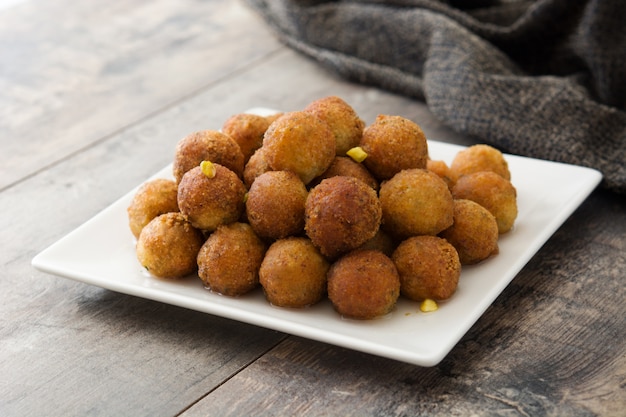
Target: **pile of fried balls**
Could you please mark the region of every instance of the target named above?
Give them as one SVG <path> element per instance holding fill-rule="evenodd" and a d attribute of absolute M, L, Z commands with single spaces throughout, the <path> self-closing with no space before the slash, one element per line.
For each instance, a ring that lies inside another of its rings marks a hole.
<path fill-rule="evenodd" d="M 512 184 L 507 162 L 500 151 L 488 145 L 473 145 L 458 152 L 451 163 L 429 159 L 427 139 L 418 124 L 402 116 L 380 115 L 368 126 L 347 102 L 331 95 L 314 101 L 301 110 L 265 116 L 243 113 L 231 116 L 219 130 L 196 131 L 177 142 L 173 162 L 173 179 L 151 179 L 140 186 L 128 208 L 129 226 L 136 240 L 136 256 L 142 267 L 159 279 L 191 279 L 196 274 L 210 291 L 235 298 L 260 287 L 269 303 L 278 307 L 299 308 L 310 306 L 327 297 L 341 317 L 366 320 L 383 316 L 391 312 L 400 296 L 421 303 L 422 311 L 432 310 L 455 293 L 463 265 L 476 264 L 498 253 L 498 236 L 511 230 L 517 215 L 516 190 Z"/>

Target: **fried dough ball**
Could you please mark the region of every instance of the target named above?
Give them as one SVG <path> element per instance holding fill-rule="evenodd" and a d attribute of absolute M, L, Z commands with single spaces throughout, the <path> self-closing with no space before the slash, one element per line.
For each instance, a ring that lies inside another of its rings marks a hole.
<path fill-rule="evenodd" d="M 301 308 L 315 304 L 323 298 L 326 292 L 327 273 L 330 264 L 308 238 L 302 237 L 290 237 L 273 242 L 267 251 L 261 265 L 259 272 L 260 281 L 267 299 L 271 304 L 281 307 Z"/>
<path fill-rule="evenodd" d="M 262 147 L 257 150 L 253 154 L 245 166 L 243 176 L 244 182 L 247 188 L 249 189 L 256 178 L 263 173 L 271 170 L 265 156 L 265 149 Z"/>
<path fill-rule="evenodd" d="M 249 189 L 246 205 L 247 219 L 254 230 L 261 238 L 272 239 L 278 239 L 293 235 L 299 234 L 304 231 L 304 220 L 305 204 L 308 194 L 306 187 L 297 175 L 289 171 L 270 171 L 264 173 L 257 178 Z"/>
<path fill-rule="evenodd" d="M 218 164 L 212 164 L 215 169 L 213 176 L 209 178 L 199 165 L 188 171 L 182 178 L 178 187 L 178 202 L 180 210 L 196 228 L 206 231 L 212 232 L 220 225 L 234 222 L 238 220 L 244 211 L 244 198 L 247 191 L 244 184 L 234 172 L 229 169 Z"/>
<path fill-rule="evenodd" d="M 362 320 L 375 318 L 387 314 L 394 308 L 400 293 L 400 281 L 397 269 L 391 259 L 380 251 L 372 250 L 359 250 L 350 252 L 333 263 L 328 273 L 328 296 L 337 312 L 345 317 Z"/>
<path fill-rule="evenodd" d="M 432 236 L 415 236 L 405 240 L 399 244 L 392 256 L 400 277 L 402 295 L 412 300 L 418 301 L 429 299 L 440 301 L 450 298 L 456 290 L 461 272 L 461 264 L 457 252 L 453 246 L 443 238 Z"/>
<path fill-rule="evenodd" d="M 417 235 L 436 235 L 451 225 L 453 221 L 453 198 L 446 184 L 436 173 L 423 169 L 412 169 L 399 172 L 391 179 L 381 184 L 379 196 L 382 207 L 384 228 L 394 236 L 401 239 Z"/>
<path fill-rule="evenodd" d="M 232 116 L 225 121 L 222 127 L 222 132 L 234 139 L 239 146 L 243 154 L 245 164 L 256 150 L 262 146 L 264 133 L 269 126 L 270 122 L 267 118 L 255 114 L 241 113 Z"/>
<path fill-rule="evenodd" d="M 315 179 L 310 185 L 313 186 L 318 184 L 324 179 L 336 176 L 344 176 L 353 177 L 361 180 L 377 191 L 379 187 L 379 184 L 375 177 L 361 164 L 353 160 L 352 158 L 343 156 L 337 156 L 326 171 L 320 176 Z"/>
<path fill-rule="evenodd" d="M 263 144 L 265 158 L 272 169 L 278 171 L 284 170 L 291 171 L 297 174 L 306 185 L 316 177 L 322 174 L 331 164 L 335 156 L 335 138 L 327 124 L 312 114 L 301 111 L 297 111 L 284 114 L 272 123 L 266 132 Z"/>
<path fill-rule="evenodd" d="M 382 180 L 390 179 L 398 172 L 405 169 L 426 168 L 428 153 L 426 137 L 419 125 L 410 120 L 400 116 L 378 115 L 374 123 L 364 128 L 360 146 L 368 155 L 363 163 L 377 179 Z"/>
<path fill-rule="evenodd" d="M 222 165 L 228 168 L 241 178 L 243 173 L 244 163 L 244 156 L 239 146 L 234 139 L 221 132 L 212 130 L 205 130 L 190 134 L 179 141 L 176 147 L 173 163 L 173 175 L 178 184 L 186 172 L 195 167 L 205 160 Z"/>
<path fill-rule="evenodd" d="M 509 181 L 511 177 L 507 162 L 501 152 L 495 148 L 485 144 L 478 144 L 469 147 L 457 153 L 451 164 L 450 169 L 457 178 L 471 173 L 483 171 L 491 171 L 496 173 Z"/>
<path fill-rule="evenodd" d="M 142 184 L 133 197 L 127 209 L 129 224 L 132 233 L 137 238 L 143 228 L 154 218 L 162 214 L 170 212 L 178 212 L 177 195 L 177 186 L 174 181 L 166 179 L 155 179 Z"/>
<path fill-rule="evenodd" d="M 470 200 L 462 199 L 454 200 L 454 222 L 452 226 L 441 232 L 439 236 L 445 239 L 454 246 L 458 253 L 461 263 L 465 265 L 477 263 L 498 252 L 498 236 L 499 238 L 498 226 L 495 217 L 486 209 L 477 203 Z"/>
<path fill-rule="evenodd" d="M 331 259 L 358 247 L 374 237 L 379 228 L 382 216 L 381 204 L 374 190 L 362 181 L 355 178 L 340 176 L 336 176 L 324 180 L 310 191 L 305 207 L 305 231 L 314 244 L 320 249 L 321 253 Z"/>
<path fill-rule="evenodd" d="M 254 289 L 259 283 L 259 277 L 258 272 L 266 250 L 265 245 L 248 224 L 235 222 L 230 224 L 218 226 L 217 230 L 210 235 L 200 250 L 197 256 L 198 274 L 204 285 L 212 291 L 220 294 L 234 297 L 242 295 Z"/>
<path fill-rule="evenodd" d="M 283 112 L 278 112 L 263 117 L 265 117 L 265 118 L 268 122 L 270 124 L 272 123 L 284 114 Z"/>
<path fill-rule="evenodd" d="M 430 160 L 430 158 L 427 162 L 427 169 L 435 173 L 444 180 L 450 190 L 451 190 L 455 183 L 458 177 L 455 173 L 451 171 L 447 164 L 441 160 Z"/>
<path fill-rule="evenodd" d="M 383 253 L 388 256 L 391 256 L 397 245 L 396 241 L 387 233 L 383 230 L 379 229 L 375 236 L 371 239 L 366 242 L 357 249 L 360 250 L 377 250 Z"/>
<path fill-rule="evenodd" d="M 490 171 L 483 171 L 461 176 L 453 188 L 452 193 L 455 199 L 468 199 L 474 201 L 484 207 L 492 213 L 497 221 L 499 233 L 502 234 L 511 230 L 513 226 L 518 213 L 517 206 L 517 194 L 516 190 L 510 181 L 495 173 Z"/>
<path fill-rule="evenodd" d="M 314 101 L 305 107 L 304 111 L 311 113 L 327 123 L 334 135 L 336 144 L 336 154 L 343 157 L 349 149 L 357 146 L 360 142 L 365 124 L 359 117 L 353 108 L 342 99 L 335 96 L 328 96 Z"/>
<path fill-rule="evenodd" d="M 193 273 L 197 270 L 196 256 L 204 242 L 204 237 L 201 231 L 194 228 L 181 213 L 173 212 L 160 215 L 148 223 L 142 230 L 139 236 L 136 247 L 136 256 L 140 263 L 150 274 L 161 278 L 178 279 Z"/>

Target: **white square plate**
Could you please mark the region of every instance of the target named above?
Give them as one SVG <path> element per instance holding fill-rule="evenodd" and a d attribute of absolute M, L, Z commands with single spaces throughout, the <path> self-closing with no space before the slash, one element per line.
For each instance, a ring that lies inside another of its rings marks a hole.
<path fill-rule="evenodd" d="M 150 277 L 141 267 L 135 256 L 135 241 L 129 229 L 126 209 L 135 193 L 134 189 L 90 220 L 36 256 L 32 262 L 37 269 L 114 291 L 167 303 L 344 347 L 422 366 L 433 366 L 440 362 L 530 259 L 601 181 L 601 174 L 593 169 L 510 155 L 506 155 L 514 185 L 517 189 L 519 214 L 513 230 L 499 238 L 500 253 L 477 265 L 464 267 L 457 291 L 450 300 L 440 303 L 439 310 L 429 313 L 420 312 L 418 304 L 401 298 L 392 313 L 380 319 L 361 321 L 343 319 L 333 309 L 328 299 L 312 307 L 300 310 L 274 307 L 267 302 L 260 288 L 243 297 L 233 298 L 217 295 L 205 289 L 198 278 L 171 282 Z M 449 164 L 462 147 L 429 140 L 429 152 L 432 159 L 443 160 Z M 153 178 L 172 178 L 171 165 L 156 173 Z M 254 109 L 260 113 L 268 110 Z"/>

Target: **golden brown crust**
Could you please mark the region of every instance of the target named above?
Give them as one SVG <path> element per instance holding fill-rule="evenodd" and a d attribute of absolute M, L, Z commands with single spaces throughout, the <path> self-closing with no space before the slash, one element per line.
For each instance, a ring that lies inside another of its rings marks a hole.
<path fill-rule="evenodd" d="M 243 183 L 234 172 L 218 164 L 214 164 L 216 171 L 214 178 L 209 178 L 204 175 L 200 167 L 196 167 L 185 173 L 178 187 L 178 203 L 181 211 L 196 228 L 207 231 L 213 231 L 220 225 L 234 222 L 239 219 L 244 210 L 244 200 L 246 189 Z"/>
<path fill-rule="evenodd" d="M 457 252 L 453 246 L 444 239 L 434 236 L 415 236 L 402 241 L 392 255 L 392 259 L 396 266 L 400 277 L 402 295 L 410 299 L 418 301 L 427 299 L 438 300 L 444 300 L 450 298 L 456 290 L 461 272 L 461 264 Z"/>
<path fill-rule="evenodd" d="M 155 218 L 143 228 L 139 236 L 136 247 L 136 255 L 141 265 L 151 274 L 157 277 L 175 279 L 181 278 L 193 273 L 197 270 L 196 257 L 204 241 L 204 236 L 200 231 L 192 227 L 181 213 L 166 213 Z"/>
<path fill-rule="evenodd" d="M 171 212 L 178 212 L 177 195 L 177 185 L 173 180 L 165 179 L 155 179 L 142 184 L 133 197 L 127 209 L 129 221 L 129 226 L 133 234 L 137 239 L 142 229 L 152 220 L 159 215 Z"/>
<path fill-rule="evenodd" d="M 383 253 L 388 256 L 391 256 L 397 245 L 396 240 L 391 237 L 388 233 L 383 230 L 379 228 L 379 229 L 375 236 L 356 249 L 361 250 L 377 250 Z"/>
<path fill-rule="evenodd" d="M 316 177 L 322 174 L 332 162 L 335 156 L 335 141 L 334 136 L 327 124 L 312 114 L 301 111 L 297 111 L 284 114 L 272 123 L 265 134 L 263 145 L 265 158 L 272 169 L 278 171 L 284 170 L 291 171 L 297 174 L 306 185 Z"/>
<path fill-rule="evenodd" d="M 288 171 L 269 171 L 259 176 L 254 182 L 250 188 L 246 202 L 246 212 L 248 221 L 254 230 L 260 237 L 270 239 L 278 239 L 293 235 L 301 234 L 304 230 L 304 220 L 305 204 L 308 194 L 306 187 L 297 175 Z"/>
<path fill-rule="evenodd" d="M 446 184 L 439 176 L 432 172 L 424 169 L 412 169 L 399 172 L 391 179 L 381 184 L 379 195 L 383 212 L 383 227 L 396 237 L 401 239 L 412 236 L 421 235 L 435 235 L 450 226 L 453 221 L 453 198 Z"/>
<path fill-rule="evenodd" d="M 460 199 L 454 201 L 454 222 L 452 226 L 439 234 L 455 247 L 458 253 L 461 263 L 465 265 L 477 263 L 498 252 L 498 236 L 499 238 L 498 226 L 495 217 L 486 209 L 477 203 L 470 200 Z"/>
<path fill-rule="evenodd" d="M 516 190 L 510 181 L 495 173 L 490 171 L 483 171 L 462 176 L 458 180 L 456 184 L 453 188 L 452 193 L 455 199 L 468 199 L 474 201 L 484 207 L 492 213 L 496 219 L 498 226 L 499 233 L 502 234 L 511 230 L 513 226 L 518 213 L 517 206 L 517 195 Z"/>
<path fill-rule="evenodd" d="M 269 120 L 265 117 L 253 114 L 241 113 L 232 116 L 225 121 L 222 127 L 222 132 L 234 139 L 239 146 L 243 154 L 245 164 L 256 150 L 262 146 L 264 134 L 270 124 Z"/>
<path fill-rule="evenodd" d="M 271 126 L 271 122 L 272 123 L 279 118 L 285 113 L 283 112 L 276 112 L 278 113 L 274 113 L 263 117 L 268 121 L 268 122 Z"/>
<path fill-rule="evenodd" d="M 352 158 L 343 156 L 337 156 L 326 171 L 321 175 L 313 180 L 309 185 L 312 187 L 320 183 L 322 180 L 336 176 L 346 176 L 359 179 L 364 182 L 378 192 L 379 184 L 375 177 L 370 173 L 364 165 L 353 160 Z"/>
<path fill-rule="evenodd" d="M 460 151 L 456 155 L 451 164 L 450 169 L 457 178 L 469 174 L 482 171 L 492 171 L 510 181 L 511 177 L 507 162 L 502 153 L 498 150 L 486 144 L 477 144 Z"/>
<path fill-rule="evenodd" d="M 305 107 L 304 111 L 311 113 L 327 123 L 334 135 L 336 146 L 335 150 L 337 155 L 341 156 L 345 155 L 347 151 L 359 144 L 365 124 L 359 117 L 353 108 L 343 100 L 336 96 L 329 96 L 314 101 Z"/>
<path fill-rule="evenodd" d="M 241 178 L 243 173 L 244 161 L 244 155 L 235 140 L 228 136 L 218 131 L 210 130 L 205 130 L 190 134 L 179 141 L 176 147 L 173 163 L 173 175 L 178 184 L 186 172 L 197 166 L 204 160 L 219 164 L 228 168 Z"/>
<path fill-rule="evenodd" d="M 498 253 L 498 235 L 511 229 L 517 214 L 516 191 L 510 182 L 510 171 L 502 153 L 486 145 L 476 145 L 457 153 L 451 165 L 429 158 L 426 138 L 419 125 L 403 117 L 380 114 L 367 128 L 352 108 L 338 96 L 329 96 L 314 101 L 300 111 L 262 116 L 242 113 L 233 115 L 222 124 L 222 131 L 207 130 L 190 134 L 177 143 L 173 166 L 175 181 L 159 180 L 143 185 L 127 208 L 130 229 L 137 237 L 137 257 L 155 276 L 176 277 L 195 269 L 206 287 L 225 296 L 240 296 L 261 283 L 268 302 L 278 306 L 299 308 L 316 303 L 327 294 L 335 309 L 346 318 L 369 319 L 389 313 L 401 294 L 422 302 L 421 311 L 430 311 L 424 305 L 449 298 L 456 290 L 461 265 L 476 263 Z M 187 231 L 205 244 L 196 249 L 184 250 Z M 189 253 L 196 252 L 195 262 L 189 263 Z M 165 216 L 162 212 L 180 210 Z"/>
<path fill-rule="evenodd" d="M 363 182 L 355 178 L 340 176 L 336 176 L 324 180 L 309 192 L 305 209 L 305 230 L 307 234 L 324 255 L 331 259 L 358 247 L 374 237 L 379 228 L 382 216 L 382 209 L 375 191 Z"/>
<path fill-rule="evenodd" d="M 208 238 L 197 255 L 198 271 L 199 277 L 208 288 L 217 293 L 234 297 L 242 295 L 254 289 L 259 284 L 259 276 L 258 272 L 266 250 L 265 245 L 248 224 L 242 223 L 230 223 L 232 224 L 219 226 Z"/>
<path fill-rule="evenodd" d="M 262 146 L 261 148 L 257 149 L 245 165 L 244 170 L 243 177 L 244 183 L 248 189 L 250 188 L 256 178 L 265 172 L 271 171 L 269 165 L 265 156 L 265 150 Z"/>
<path fill-rule="evenodd" d="M 275 242 L 269 247 L 262 262 L 259 273 L 260 281 L 267 299 L 271 304 L 281 307 L 301 308 L 315 304 L 323 298 L 326 292 L 326 279 L 329 263 L 312 243 L 309 239 L 302 237 L 289 237 Z"/>
<path fill-rule="evenodd" d="M 433 172 L 443 179 L 447 186 L 451 190 L 455 183 L 458 177 L 455 173 L 451 171 L 447 164 L 441 160 L 430 160 L 430 158 L 427 162 L 427 167 L 426 167 L 429 171 Z"/>
<path fill-rule="evenodd" d="M 349 253 L 333 263 L 328 273 L 328 296 L 337 312 L 345 317 L 357 319 L 371 319 L 382 316 L 388 313 L 394 308 L 400 293 L 400 280 L 396 267 L 390 258 L 379 251 L 373 250 L 358 250 Z"/>
<path fill-rule="evenodd" d="M 362 162 L 379 181 L 391 178 L 398 172 L 405 169 L 426 168 L 428 153 L 426 137 L 419 125 L 410 120 L 400 116 L 379 115 L 373 123 L 364 129 L 360 145 L 369 156 Z"/>

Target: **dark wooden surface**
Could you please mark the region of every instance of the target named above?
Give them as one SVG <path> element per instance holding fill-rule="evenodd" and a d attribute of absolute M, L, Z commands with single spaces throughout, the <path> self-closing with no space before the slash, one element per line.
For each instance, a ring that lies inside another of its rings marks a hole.
<path fill-rule="evenodd" d="M 542 248 L 445 359 L 436 368 L 419 367 L 86 285 L 36 271 L 30 264 L 33 257 L 171 161 L 175 143 L 186 133 L 202 128 L 219 128 L 226 117 L 257 105 L 293 111 L 325 95 L 339 95 L 349 102 L 369 124 L 378 113 L 400 114 L 418 122 L 430 138 L 464 144 L 473 142 L 440 125 L 423 103 L 341 80 L 277 42 L 263 22 L 240 1 L 115 0 L 111 1 L 27 0 L 0 4 L 0 416 L 86 416 L 324 415 L 359 416 L 471 415 L 486 416 L 590 415 L 619 416 L 626 407 L 626 291 L 626 205 L 623 197 L 597 189 Z"/>

